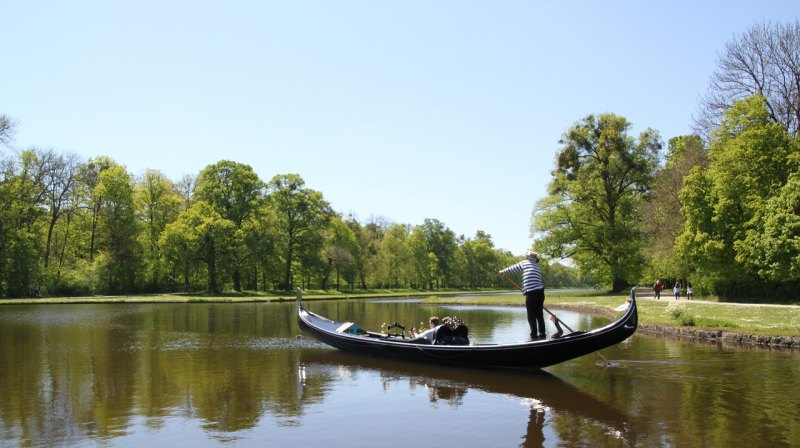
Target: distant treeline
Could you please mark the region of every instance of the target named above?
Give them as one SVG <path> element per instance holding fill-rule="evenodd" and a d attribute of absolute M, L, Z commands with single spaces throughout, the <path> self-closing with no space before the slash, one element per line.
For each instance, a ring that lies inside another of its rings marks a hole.
<path fill-rule="evenodd" d="M 224 160 L 206 167 L 198 174 L 173 181 L 157 170 L 149 169 L 137 177 L 106 156 L 82 161 L 78 156 L 51 150 L 31 149 L 3 154 L 0 176 L 0 298 L 40 295 L 70 296 L 74 295 L 188 291 L 201 292 L 291 290 L 296 286 L 312 289 L 416 288 L 420 289 L 508 287 L 496 275 L 497 269 L 517 260 L 512 254 L 495 248 L 490 235 L 480 231 L 472 238 L 458 236 L 437 219 L 426 219 L 421 225 L 397 224 L 375 218 L 366 224 L 334 211 L 320 192 L 307 188 L 298 174 L 279 174 L 266 183 L 248 165 Z M 587 284 L 576 277 L 576 269 L 556 264 L 544 267 L 551 286 L 578 286 Z"/>

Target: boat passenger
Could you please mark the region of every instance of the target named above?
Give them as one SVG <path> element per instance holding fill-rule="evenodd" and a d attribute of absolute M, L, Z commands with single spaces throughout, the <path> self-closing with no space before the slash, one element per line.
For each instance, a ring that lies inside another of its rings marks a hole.
<path fill-rule="evenodd" d="M 416 328 L 412 327 L 411 330 L 412 337 L 414 342 L 428 343 L 431 344 L 433 343 L 436 329 L 440 324 L 440 320 L 437 316 L 433 316 L 429 318 L 429 329 L 422 331 L 422 328 L 418 333 Z"/>

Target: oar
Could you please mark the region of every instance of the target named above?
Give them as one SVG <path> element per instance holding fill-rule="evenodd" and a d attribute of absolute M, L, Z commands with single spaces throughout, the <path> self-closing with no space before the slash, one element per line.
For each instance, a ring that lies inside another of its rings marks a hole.
<path fill-rule="evenodd" d="M 571 333 L 575 331 L 567 325 L 564 321 L 559 318 L 545 307 L 543 305 L 543 310 L 547 312 L 550 316 L 554 317 L 557 321 L 564 325 Z M 510 283 L 517 289 L 520 291 L 523 289 L 512 279 L 504 274 L 499 274 Z M 598 351 L 594 351 L 606 364 L 609 368 L 612 364 Z"/>

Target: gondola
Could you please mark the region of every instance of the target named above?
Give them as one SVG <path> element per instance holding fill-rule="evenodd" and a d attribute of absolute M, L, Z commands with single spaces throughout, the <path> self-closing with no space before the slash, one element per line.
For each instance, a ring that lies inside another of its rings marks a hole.
<path fill-rule="evenodd" d="M 467 367 L 506 369 L 524 369 L 537 370 L 595 352 L 622 342 L 634 333 L 638 324 L 636 300 L 632 294 L 627 310 L 619 319 L 604 327 L 585 332 L 574 332 L 555 338 L 515 343 L 458 345 L 446 344 L 419 344 L 401 333 L 395 334 L 366 331 L 349 322 L 337 322 L 309 311 L 304 305 L 300 294 L 297 301 L 298 325 L 303 332 L 326 344 L 346 352 L 416 361 Z"/>

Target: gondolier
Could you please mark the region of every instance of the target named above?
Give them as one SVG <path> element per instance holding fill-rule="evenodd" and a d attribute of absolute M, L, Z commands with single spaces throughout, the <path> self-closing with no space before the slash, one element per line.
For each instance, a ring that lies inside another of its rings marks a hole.
<path fill-rule="evenodd" d="M 522 292 L 526 298 L 526 304 L 527 316 L 530 328 L 530 338 L 533 340 L 546 338 L 545 324 L 543 314 L 543 307 L 545 298 L 544 287 L 541 270 L 538 264 L 539 259 L 537 252 L 529 251 L 525 259 L 498 272 L 501 275 L 505 276 L 510 273 L 522 273 Z"/>

